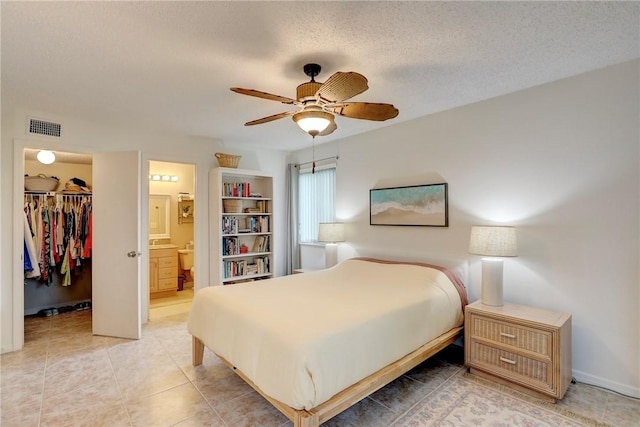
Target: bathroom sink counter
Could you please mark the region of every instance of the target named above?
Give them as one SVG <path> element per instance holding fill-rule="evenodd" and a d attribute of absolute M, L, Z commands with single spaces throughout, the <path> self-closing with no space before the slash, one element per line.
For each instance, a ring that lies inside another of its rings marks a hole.
<path fill-rule="evenodd" d="M 177 249 L 178 247 L 177 245 L 173 244 L 157 244 L 155 245 L 149 245 L 149 249 L 151 250 L 164 249 Z"/>

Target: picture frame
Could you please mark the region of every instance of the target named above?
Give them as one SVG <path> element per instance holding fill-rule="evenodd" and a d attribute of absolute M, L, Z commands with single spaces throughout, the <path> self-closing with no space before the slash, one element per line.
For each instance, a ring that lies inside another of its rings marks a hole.
<path fill-rule="evenodd" d="M 430 184 L 376 189 L 370 189 L 370 225 L 417 226 L 448 227 L 448 183 Z"/>

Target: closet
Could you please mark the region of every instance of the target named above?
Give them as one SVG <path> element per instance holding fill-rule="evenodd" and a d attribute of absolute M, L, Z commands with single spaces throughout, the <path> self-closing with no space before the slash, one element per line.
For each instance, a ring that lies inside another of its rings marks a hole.
<path fill-rule="evenodd" d="M 92 213 L 91 194 L 78 195 L 49 193 L 41 194 L 26 192 L 24 198 L 24 232 L 25 314 L 38 314 L 46 316 L 57 314 L 61 312 L 89 308 L 91 296 L 91 257 Z"/>
<path fill-rule="evenodd" d="M 31 177 L 41 175 L 59 177 L 59 186 L 52 191 L 32 191 L 24 190 L 23 221 L 24 225 L 24 315 L 53 316 L 67 311 L 84 310 L 91 308 L 92 292 L 92 196 L 90 188 L 90 181 L 92 174 L 91 156 L 80 156 L 69 153 L 56 153 L 56 162 L 52 164 L 40 164 L 27 149 L 25 155 L 25 174 Z M 83 188 L 73 184 L 73 179 L 85 181 L 87 186 Z M 70 160 L 65 162 L 67 156 Z"/>

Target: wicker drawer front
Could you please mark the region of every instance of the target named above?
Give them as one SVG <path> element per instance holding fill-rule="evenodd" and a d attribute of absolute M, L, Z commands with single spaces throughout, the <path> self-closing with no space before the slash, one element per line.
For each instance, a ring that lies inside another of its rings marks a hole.
<path fill-rule="evenodd" d="M 472 314 L 472 328 L 471 332 L 473 337 L 481 337 L 497 343 L 504 344 L 550 357 L 552 353 L 552 336 L 551 332 L 524 327 L 513 323 L 505 323 L 489 318 Z"/>
<path fill-rule="evenodd" d="M 158 259 L 159 264 L 159 268 L 177 267 L 178 265 L 178 261 L 177 257 L 173 256 L 171 257 L 162 257 Z"/>
<path fill-rule="evenodd" d="M 163 268 L 159 268 L 158 271 L 158 277 L 160 280 L 170 278 L 176 279 L 177 277 L 177 266 L 173 266 L 175 267 Z"/>
<path fill-rule="evenodd" d="M 554 388 L 553 380 L 552 363 L 532 359 L 525 356 L 482 344 L 474 341 L 472 350 L 473 360 L 468 361 L 471 366 L 475 366 L 481 369 L 488 369 L 504 377 L 539 389 L 546 392 L 553 392 Z"/>

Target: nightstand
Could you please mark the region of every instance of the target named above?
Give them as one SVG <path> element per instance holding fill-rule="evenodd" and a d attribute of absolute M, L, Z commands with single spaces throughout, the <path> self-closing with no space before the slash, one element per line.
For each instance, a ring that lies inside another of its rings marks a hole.
<path fill-rule="evenodd" d="M 506 304 L 498 307 L 485 305 L 478 301 L 465 307 L 465 330 L 464 335 L 465 365 L 469 367 L 471 373 L 500 383 L 554 402 L 563 397 L 572 379 L 571 356 L 571 315 L 548 310 L 513 304 Z"/>

